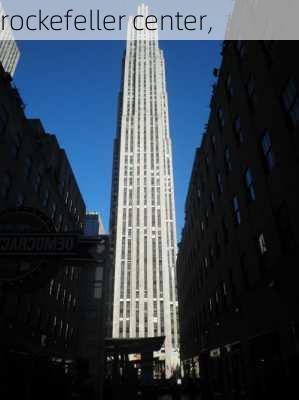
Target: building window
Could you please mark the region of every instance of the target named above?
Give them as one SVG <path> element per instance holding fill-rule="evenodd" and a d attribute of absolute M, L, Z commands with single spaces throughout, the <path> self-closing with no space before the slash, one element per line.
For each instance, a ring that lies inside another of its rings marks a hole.
<path fill-rule="evenodd" d="M 53 318 L 52 327 L 52 333 L 55 334 L 56 334 L 57 321 L 57 317 L 56 314 Z"/>
<path fill-rule="evenodd" d="M 205 157 L 205 161 L 207 172 L 209 172 L 209 168 L 210 164 L 209 161 L 209 157 L 206 153 Z"/>
<path fill-rule="evenodd" d="M 209 311 L 212 316 L 213 310 L 213 302 L 211 298 L 209 298 Z"/>
<path fill-rule="evenodd" d="M 56 204 L 54 203 L 52 204 L 51 215 L 50 214 L 51 219 L 55 220 L 53 219 L 55 219 L 56 211 Z"/>
<path fill-rule="evenodd" d="M 203 221 L 201 221 L 200 225 L 201 229 L 201 233 L 204 234 L 205 230 L 205 226 Z"/>
<path fill-rule="evenodd" d="M 244 142 L 244 138 L 243 131 L 242 131 L 240 118 L 239 116 L 235 119 L 234 123 L 233 128 L 234 126 L 234 133 L 235 131 L 237 145 L 239 146 Z"/>
<path fill-rule="evenodd" d="M 273 49 L 275 42 L 274 40 L 263 40 L 262 43 L 262 49 L 265 55 L 267 62 L 268 66 L 270 67 L 272 63 L 273 59 Z"/>
<path fill-rule="evenodd" d="M 261 144 L 263 153 L 265 158 L 267 168 L 270 172 L 272 170 L 275 164 L 272 147 L 272 144 L 270 136 L 268 132 L 269 131 L 265 131 L 262 136 L 261 139 Z"/>
<path fill-rule="evenodd" d="M 1 195 L 2 198 L 5 199 L 8 197 L 8 194 L 10 190 L 11 186 L 11 178 L 9 174 L 7 173 L 5 173 L 2 180 L 2 183 L 0 191 Z"/>
<path fill-rule="evenodd" d="M 252 106 L 256 105 L 257 101 L 256 86 L 255 80 L 252 74 L 250 74 L 246 84 L 246 89 L 249 101 L 251 106 Z"/>
<path fill-rule="evenodd" d="M 253 180 L 251 172 L 249 168 L 247 168 L 244 175 L 245 182 L 247 194 L 247 197 L 249 201 L 254 201 L 256 197 L 254 187 Z"/>
<path fill-rule="evenodd" d="M 204 177 L 202 177 L 198 180 L 201 182 L 201 190 L 203 194 L 205 191 L 206 184 L 205 181 Z"/>
<path fill-rule="evenodd" d="M 70 293 L 69 292 L 68 299 L 67 309 L 70 309 L 72 301 L 72 294 Z"/>
<path fill-rule="evenodd" d="M 229 282 L 230 292 L 232 303 L 235 303 L 236 301 L 237 294 L 236 287 L 234 280 L 234 277 L 233 272 L 230 268 L 229 273 Z"/>
<path fill-rule="evenodd" d="M 204 257 L 203 262 L 204 269 L 206 272 L 207 274 L 209 267 L 209 262 L 207 257 Z"/>
<path fill-rule="evenodd" d="M 72 327 L 69 334 L 69 339 L 70 341 L 74 338 L 75 332 L 74 328 Z M 67 331 L 66 329 L 66 333 L 67 335 Z M 68 327 L 68 324 L 67 325 Z"/>
<path fill-rule="evenodd" d="M 123 301 L 120 301 L 120 318 L 123 318 L 124 316 L 124 305 Z"/>
<path fill-rule="evenodd" d="M 65 336 L 64 334 L 65 340 L 68 340 L 69 329 L 69 325 L 70 324 L 66 323 L 65 330 Z M 71 332 L 70 339 L 73 335 L 73 329 Z"/>
<path fill-rule="evenodd" d="M 240 210 L 239 202 L 237 196 L 234 196 L 233 201 L 232 200 L 233 206 L 234 218 L 237 225 L 240 225 L 241 221 L 241 217 Z"/>
<path fill-rule="evenodd" d="M 35 178 L 33 184 L 33 188 L 34 192 L 38 193 L 41 185 L 41 175 L 42 174 L 38 173 Z"/>
<path fill-rule="evenodd" d="M 98 281 L 103 281 L 103 276 L 104 272 L 103 271 L 103 267 L 97 267 L 95 273 L 95 280 Z"/>
<path fill-rule="evenodd" d="M 224 243 L 226 244 L 228 243 L 229 235 L 228 227 L 226 221 L 224 217 L 222 219 L 222 227 L 223 235 Z"/>
<path fill-rule="evenodd" d="M 56 227 L 57 231 L 61 231 L 62 224 L 63 218 L 61 214 L 60 214 L 57 219 L 56 223 Z"/>
<path fill-rule="evenodd" d="M 60 295 L 61 287 L 61 283 L 58 283 L 56 293 L 56 300 L 58 301 Z"/>
<path fill-rule="evenodd" d="M 60 320 L 59 328 L 58 335 L 58 336 L 62 336 L 63 328 L 63 320 Z"/>
<path fill-rule="evenodd" d="M 217 115 L 220 128 L 222 130 L 224 126 L 225 122 L 224 118 L 224 114 L 222 109 L 219 105 L 217 112 Z"/>
<path fill-rule="evenodd" d="M 282 99 L 284 107 L 285 110 L 288 116 L 294 127 L 297 127 L 299 124 L 299 95 L 298 91 L 297 86 L 293 78 L 291 78 L 287 83 L 284 90 L 282 94 Z"/>
<path fill-rule="evenodd" d="M 54 279 L 51 279 L 49 287 L 49 295 L 52 295 L 54 286 Z"/>
<path fill-rule="evenodd" d="M 211 267 L 213 268 L 214 264 L 214 250 L 212 246 L 210 246 L 209 251 L 209 259 Z"/>
<path fill-rule="evenodd" d="M 244 253 L 242 253 L 240 259 L 240 268 L 242 276 L 243 284 L 244 288 L 247 289 L 249 288 L 249 278 L 248 273 L 246 267 L 246 254 Z"/>
<path fill-rule="evenodd" d="M 212 148 L 214 153 L 216 152 L 216 138 L 215 134 L 212 134 L 211 139 Z"/>
<path fill-rule="evenodd" d="M 267 252 L 267 248 L 265 238 L 263 233 L 261 233 L 260 235 L 259 233 L 258 240 L 259 250 L 261 255 L 263 255 Z"/>
<path fill-rule="evenodd" d="M 214 192 L 211 192 L 210 197 L 210 203 L 212 212 L 214 211 L 215 207 L 215 197 Z"/>
<path fill-rule="evenodd" d="M 18 193 L 16 201 L 16 208 L 19 208 L 23 206 L 24 204 L 24 195 L 22 193 Z"/>
<path fill-rule="evenodd" d="M 120 321 L 119 326 L 119 332 L 121 339 L 123 336 L 123 321 Z"/>
<path fill-rule="evenodd" d="M 209 212 L 207 207 L 206 209 L 205 215 L 206 221 L 206 226 L 208 227 L 209 216 Z"/>
<path fill-rule="evenodd" d="M 229 174 L 232 170 L 231 160 L 229 147 L 227 146 L 225 147 L 224 156 L 225 166 L 227 174 Z"/>
<path fill-rule="evenodd" d="M 221 174 L 218 170 L 216 177 L 217 185 L 219 193 L 219 194 L 223 193 L 223 184 Z"/>
<path fill-rule="evenodd" d="M 72 305 L 73 311 L 75 311 L 77 306 L 77 302 L 76 298 L 73 298 Z"/>
<path fill-rule="evenodd" d="M 101 299 L 102 297 L 102 286 L 103 286 L 102 282 L 96 282 L 94 286 L 94 298 L 97 299 Z"/>
<path fill-rule="evenodd" d="M 33 162 L 32 161 L 31 157 L 27 157 L 25 161 L 24 170 L 24 174 L 25 178 L 28 178 L 30 176 L 32 169 Z"/>
<path fill-rule="evenodd" d="M 8 123 L 8 119 L 9 117 L 5 107 L 2 105 L 0 105 L 0 135 L 3 134 L 6 128 Z"/>
<path fill-rule="evenodd" d="M 61 178 L 59 185 L 59 191 L 61 195 L 63 194 L 65 186 L 65 179 L 63 178 Z"/>
<path fill-rule="evenodd" d="M 224 282 L 222 282 L 222 291 L 225 297 L 226 295 L 227 297 L 228 292 L 227 294 L 227 290 L 226 283 Z"/>
<path fill-rule="evenodd" d="M 201 198 L 201 191 L 199 185 L 197 187 L 197 197 L 199 201 Z"/>
<path fill-rule="evenodd" d="M 17 158 L 21 147 L 22 137 L 22 136 L 19 132 L 15 137 L 13 142 L 12 145 L 11 150 L 13 158 Z"/>
<path fill-rule="evenodd" d="M 71 214 L 72 211 L 73 201 L 70 197 L 69 206 L 69 211 Z"/>
<path fill-rule="evenodd" d="M 219 241 L 218 235 L 219 234 L 215 233 L 215 255 L 217 259 L 218 259 L 220 255 L 221 249 Z"/>
<path fill-rule="evenodd" d="M 69 193 L 68 190 L 65 194 L 65 203 L 67 206 L 69 198 Z"/>
<path fill-rule="evenodd" d="M 276 213 L 276 220 L 278 232 L 281 244 L 282 250 L 284 251 L 288 251 L 292 250 L 295 246 L 295 243 L 293 230 L 288 210 L 286 204 L 282 204 Z"/>
<path fill-rule="evenodd" d="M 233 95 L 233 87 L 231 74 L 228 74 L 226 80 L 225 84 L 227 93 L 229 100 Z"/>
<path fill-rule="evenodd" d="M 236 49 L 241 59 L 242 58 L 244 57 L 246 48 L 245 43 L 243 40 L 237 40 L 236 43 Z"/>
<path fill-rule="evenodd" d="M 49 191 L 50 190 L 46 189 L 43 196 L 42 203 L 43 207 L 47 207 L 49 200 Z"/>

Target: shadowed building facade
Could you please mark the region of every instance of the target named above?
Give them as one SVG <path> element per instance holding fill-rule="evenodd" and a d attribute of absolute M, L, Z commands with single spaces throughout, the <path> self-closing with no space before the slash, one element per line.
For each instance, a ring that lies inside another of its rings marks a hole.
<path fill-rule="evenodd" d="M 0 393 L 5 397 L 19 397 L 27 389 L 32 399 L 39 390 L 46 391 L 47 385 L 57 381 L 56 371 L 60 371 L 62 375 L 65 361 L 74 359 L 77 350 L 78 330 L 78 309 L 82 270 L 72 265 L 66 265 L 56 270 L 51 277 L 47 276 L 42 280 L 41 285 L 33 290 L 26 290 L 16 283 L 15 288 L 0 287 L 0 320 L 1 342 L 0 357 L 2 366 L 7 365 L 0 371 Z M 49 218 L 56 232 L 83 232 L 85 205 L 72 170 L 64 150 L 60 148 L 55 136 L 46 133 L 40 121 L 25 118 L 23 103 L 18 92 L 11 84 L 11 78 L 0 66 L 0 212 L 10 209 L 28 207 L 44 214 Z M 61 368 L 53 370 L 52 360 L 62 364 Z M 51 397 L 53 388 L 46 394 Z M 18 379 L 18 385 L 14 379 Z"/>
<path fill-rule="evenodd" d="M 103 398 L 104 359 L 104 348 L 106 309 L 106 297 L 107 295 L 106 284 L 110 266 L 109 249 L 109 243 L 107 235 L 105 233 L 102 221 L 100 215 L 94 212 L 87 212 L 84 219 L 84 234 L 87 239 L 97 239 L 102 241 L 106 248 L 100 261 L 96 264 L 92 265 L 86 265 L 84 273 L 81 277 L 80 292 L 80 301 L 79 305 L 80 321 L 79 329 L 80 333 L 79 338 L 78 354 L 89 363 L 89 370 L 95 392 L 94 398 L 99 400 Z"/>
<path fill-rule="evenodd" d="M 213 391 L 227 398 L 253 398 L 281 395 L 280 389 L 286 390 L 292 387 L 293 375 L 298 367 L 298 341 L 299 333 L 298 302 L 298 239 L 299 215 L 298 211 L 299 101 L 299 86 L 298 61 L 294 56 L 298 51 L 298 42 L 253 42 L 238 41 L 223 43 L 223 59 L 213 91 L 210 117 L 199 148 L 196 152 L 185 209 L 185 224 L 179 249 L 177 264 L 182 359 L 187 374 L 199 371 L 202 379 Z"/>

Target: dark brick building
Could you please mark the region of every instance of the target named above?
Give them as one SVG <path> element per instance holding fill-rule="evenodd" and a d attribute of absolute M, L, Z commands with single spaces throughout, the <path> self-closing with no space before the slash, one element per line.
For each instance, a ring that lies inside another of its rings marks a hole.
<path fill-rule="evenodd" d="M 78 307 L 81 269 L 70 265 L 64 265 L 50 280 L 46 280 L 43 286 L 31 291 L 23 291 L 21 285 L 19 290 L 11 291 L 0 286 L 0 322 L 1 342 L 0 393 L 6 398 L 15 398 L 14 395 L 25 394 L 24 390 L 32 390 L 30 398 L 34 398 L 34 386 L 44 387 L 44 398 L 50 398 L 53 393 L 47 393 L 46 384 L 57 374 L 50 364 L 48 370 L 44 367 L 50 360 L 60 362 L 74 359 L 77 344 L 78 328 Z M 30 207 L 47 215 L 55 227 L 56 231 L 82 232 L 85 213 L 85 205 L 70 165 L 64 150 L 60 148 L 55 136 L 45 132 L 40 121 L 27 119 L 24 113 L 23 103 L 8 74 L 6 74 L 0 64 L 0 213 L 9 208 Z M 10 379 L 16 379 L 17 384 Z"/>
<path fill-rule="evenodd" d="M 280 42 L 241 41 L 224 43 L 222 65 L 217 73 L 218 79 L 213 89 L 210 117 L 199 149 L 197 149 L 186 203 L 185 224 L 179 250 L 177 265 L 181 342 L 181 356 L 187 374 L 200 374 L 204 387 L 210 387 L 213 393 L 228 399 L 255 399 L 280 393 L 281 387 L 291 388 L 295 371 L 298 367 L 299 307 L 298 283 L 299 197 L 298 193 L 299 171 L 299 77 L 298 42 Z"/>
<path fill-rule="evenodd" d="M 106 309 L 107 281 L 110 267 L 109 248 L 109 238 L 105 233 L 103 225 L 100 216 L 96 213 L 88 212 L 85 217 L 84 226 L 84 233 L 86 237 L 99 240 L 103 244 L 106 249 L 101 261 L 94 268 L 89 266 L 85 268 L 81 283 L 80 303 L 79 305 L 80 319 L 79 332 L 80 330 L 78 351 L 80 356 L 89 361 L 89 372 L 94 383 L 95 393 L 95 399 L 99 400 L 103 399 L 104 368 L 104 343 L 106 331 Z"/>

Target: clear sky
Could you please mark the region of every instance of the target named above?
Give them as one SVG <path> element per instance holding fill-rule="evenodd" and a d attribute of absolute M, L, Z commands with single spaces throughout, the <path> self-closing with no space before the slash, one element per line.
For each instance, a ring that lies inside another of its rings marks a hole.
<path fill-rule="evenodd" d="M 113 141 L 116 131 L 117 101 L 120 83 L 122 58 L 125 42 L 117 41 L 39 41 L 31 42 L 22 40 L 19 44 L 22 55 L 15 77 L 15 82 L 26 105 L 27 116 L 41 119 L 46 131 L 56 135 L 61 146 L 66 150 L 88 210 L 100 212 L 106 229 L 108 230 L 109 218 Z M 173 146 L 174 172 L 178 235 L 179 241 L 184 221 L 184 205 L 196 147 L 200 145 L 201 135 L 208 116 L 212 85 L 214 81 L 213 69 L 219 66 L 221 46 L 217 41 L 166 41 L 159 43 L 165 54 L 171 131 Z"/>

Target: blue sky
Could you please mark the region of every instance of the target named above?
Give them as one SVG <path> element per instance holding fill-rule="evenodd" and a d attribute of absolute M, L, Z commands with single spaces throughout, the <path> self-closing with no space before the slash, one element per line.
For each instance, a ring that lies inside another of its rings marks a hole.
<path fill-rule="evenodd" d="M 22 55 L 15 77 L 15 83 L 19 90 L 26 105 L 27 116 L 41 119 L 46 131 L 56 135 L 60 144 L 66 151 L 72 166 L 88 210 L 100 212 L 106 229 L 108 229 L 109 216 L 113 142 L 116 131 L 117 101 L 121 74 L 121 63 L 125 42 L 117 41 L 39 41 L 31 42 L 22 40 L 19 44 Z M 178 235 L 179 240 L 184 221 L 184 206 L 195 150 L 200 143 L 202 131 L 208 117 L 212 83 L 214 82 L 213 69 L 220 64 L 220 43 L 215 41 L 166 41 L 159 44 L 164 50 L 166 62 L 171 132 L 173 147 L 175 189 Z"/>

